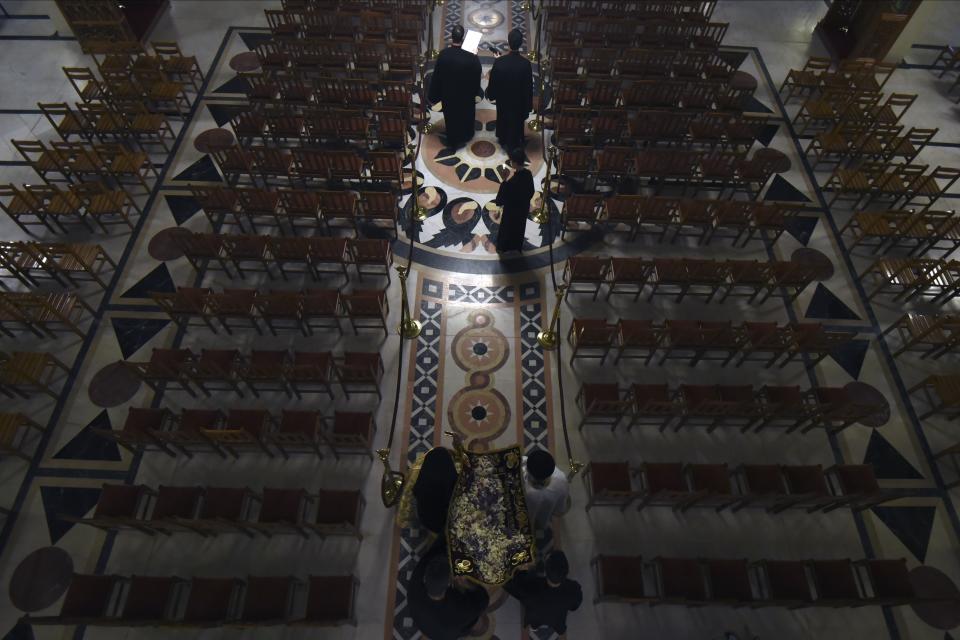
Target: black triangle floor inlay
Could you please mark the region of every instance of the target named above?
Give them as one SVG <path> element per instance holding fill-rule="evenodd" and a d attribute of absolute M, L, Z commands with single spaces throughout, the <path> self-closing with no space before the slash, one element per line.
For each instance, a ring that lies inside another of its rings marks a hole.
<path fill-rule="evenodd" d="M 171 320 L 161 319 L 123 318 L 112 318 L 111 320 L 123 358 L 127 359 L 147 343 L 169 324 Z"/>
<path fill-rule="evenodd" d="M 796 202 L 809 203 L 812 201 L 807 197 L 801 191 L 780 175 L 775 175 L 764 197 L 765 200 L 788 202 Z"/>
<path fill-rule="evenodd" d="M 166 195 L 165 198 L 167 205 L 177 224 L 182 225 L 194 215 L 201 210 L 201 206 L 195 198 L 191 196 L 170 195 Z"/>
<path fill-rule="evenodd" d="M 209 104 L 208 102 L 207 107 L 218 127 L 222 127 L 230 121 L 235 116 L 239 113 L 246 111 L 249 107 L 237 105 L 229 105 Z"/>
<path fill-rule="evenodd" d="M 50 537 L 51 543 L 56 544 L 76 523 L 61 519 L 62 514 L 78 518 L 84 517 L 89 511 L 95 507 L 101 493 L 101 489 L 94 487 L 64 487 L 40 486 L 40 494 Z"/>
<path fill-rule="evenodd" d="M 743 63 L 748 56 L 747 52 L 720 50 L 716 52 L 720 58 L 729 64 L 735 69 L 738 69 Z"/>
<path fill-rule="evenodd" d="M 268 33 L 246 32 L 240 32 L 238 35 L 247 47 L 248 49 L 253 50 L 262 44 L 268 43 L 273 40 L 272 34 Z"/>
<path fill-rule="evenodd" d="M 79 432 L 52 457 L 58 459 L 75 460 L 110 461 L 121 461 L 121 456 L 116 442 L 103 438 L 95 433 L 94 429 L 111 430 L 112 426 L 107 411 L 104 410 Z"/>
<path fill-rule="evenodd" d="M 776 124 L 768 124 L 761 129 L 761 133 L 757 137 L 758 141 L 765 146 L 769 146 L 779 130 L 780 126 Z"/>
<path fill-rule="evenodd" d="M 936 507 L 930 506 L 908 507 L 886 507 L 876 506 L 871 509 L 874 513 L 921 563 L 924 563 L 936 513 Z"/>
<path fill-rule="evenodd" d="M 829 320 L 861 320 L 860 316 L 850 308 L 822 283 L 818 283 L 804 315 L 805 318 L 809 318 Z"/>
<path fill-rule="evenodd" d="M 29 623 L 20 621 L 4 636 L 3 640 L 35 640 L 35 636 Z"/>
<path fill-rule="evenodd" d="M 869 464 L 873 466 L 874 472 L 878 479 L 923 479 L 923 477 L 909 461 L 885 438 L 880 434 L 879 430 L 874 429 L 871 434 L 870 440 L 864 457 L 863 464 Z"/>
<path fill-rule="evenodd" d="M 848 373 L 854 380 L 858 380 L 863 364 L 864 360 L 870 344 L 869 340 L 853 340 L 845 344 L 830 351 L 830 357 Z"/>
<path fill-rule="evenodd" d="M 159 265 L 121 295 L 122 298 L 150 298 L 150 293 L 174 293 L 176 288 L 168 269 L 164 262 Z"/>
<path fill-rule="evenodd" d="M 222 182 L 222 178 L 213 161 L 209 155 L 204 155 L 182 172 L 172 179 L 175 181 L 193 181 L 216 182 Z"/>
<path fill-rule="evenodd" d="M 761 102 L 754 96 L 750 96 L 747 100 L 743 110 L 746 112 L 757 113 L 767 113 L 771 114 L 775 112 Z"/>
<path fill-rule="evenodd" d="M 247 94 L 250 89 L 250 84 L 246 79 L 239 76 L 235 76 L 214 90 L 213 93 L 232 94 Z"/>
<path fill-rule="evenodd" d="M 792 236 L 805 246 L 808 244 L 819 221 L 819 217 L 813 216 L 794 215 L 786 219 L 784 226 L 786 231 Z"/>

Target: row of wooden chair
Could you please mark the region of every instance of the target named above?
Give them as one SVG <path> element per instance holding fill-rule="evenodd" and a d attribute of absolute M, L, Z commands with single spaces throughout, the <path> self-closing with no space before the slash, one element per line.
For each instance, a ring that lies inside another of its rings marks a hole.
<path fill-rule="evenodd" d="M 836 89 L 825 92 L 819 97 L 807 99 L 801 106 L 792 122 L 798 133 L 804 133 L 807 129 L 828 130 L 842 123 L 858 123 L 862 125 L 896 125 L 916 100 L 917 94 L 890 94 L 884 102 L 883 95 L 879 90 L 846 89 Z"/>
<path fill-rule="evenodd" d="M 262 336 L 261 322 L 274 336 L 283 331 L 300 331 L 305 337 L 333 329 L 342 335 L 341 319 L 349 319 L 356 333 L 360 328 L 380 328 L 386 332 L 386 319 L 389 310 L 385 290 L 357 290 L 349 294 L 336 289 L 308 289 L 301 292 L 268 292 L 251 289 L 227 289 L 219 294 L 208 288 L 191 288 L 179 287 L 175 293 L 152 293 L 150 298 L 181 327 L 204 326 L 216 334 L 218 326 L 230 335 L 233 328 L 252 329 Z"/>
<path fill-rule="evenodd" d="M 149 361 L 124 361 L 124 365 L 155 392 L 174 390 L 185 390 L 191 397 L 196 397 L 195 387 L 210 398 L 210 391 L 228 390 L 244 398 L 241 382 L 256 398 L 263 391 L 279 390 L 299 396 L 304 393 L 325 393 L 333 400 L 333 384 L 337 383 L 348 400 L 352 394 L 375 394 L 381 399 L 379 385 L 384 375 L 384 365 L 379 353 L 349 351 L 336 358 L 331 352 L 295 351 L 291 354 L 287 350 L 255 351 L 247 355 L 236 349 L 201 349 L 200 353 L 182 349 L 153 349 Z"/>
<path fill-rule="evenodd" d="M 923 397 L 923 405 L 915 403 L 919 420 L 924 420 L 934 415 L 943 414 L 952 420 L 960 417 L 960 374 L 949 372 L 950 373 L 928 375 L 919 382 L 908 389 L 908 395 L 919 395 Z M 919 411 L 923 407 L 923 412 Z"/>
<path fill-rule="evenodd" d="M 789 509 L 804 509 L 808 514 L 818 511 L 827 512 L 843 507 L 861 511 L 894 498 L 897 494 L 879 489 L 872 465 L 835 465 L 825 470 L 819 465 L 739 465 L 731 471 L 727 464 L 642 463 L 638 467 L 625 462 L 590 462 L 583 478 L 588 497 L 586 511 L 595 506 L 617 506 L 622 512 L 634 504 L 639 512 L 648 506 L 667 506 L 682 512 L 694 507 L 711 508 L 718 512 L 725 510 L 736 512 L 746 507 L 765 509 L 769 513 L 779 513 Z"/>
<path fill-rule="evenodd" d="M 156 490 L 144 485 L 104 484 L 91 517 L 75 518 L 67 516 L 67 520 L 109 531 L 127 530 L 143 532 L 152 535 L 191 532 L 205 536 L 232 532 L 243 533 L 251 537 L 256 533 L 269 537 L 278 534 L 298 534 L 306 538 L 310 532 L 323 537 L 330 535 L 347 535 L 362 540 L 360 527 L 365 501 L 360 491 L 319 489 L 315 494 L 301 488 L 264 488 L 259 495 L 248 488 L 185 486 L 161 486 Z"/>
<path fill-rule="evenodd" d="M 69 331 L 82 338 L 86 335 L 80 325 L 84 318 L 93 316 L 95 310 L 76 293 L 68 292 L 57 293 L 49 292 L 0 292 L 0 333 L 11 338 L 16 338 L 19 332 L 27 331 L 41 338 L 55 338 L 55 331 Z"/>
<path fill-rule="evenodd" d="M 132 184 L 139 185 L 146 194 L 150 192 L 149 177 L 158 177 L 158 172 L 146 152 L 134 152 L 117 143 L 88 144 L 68 142 L 52 142 L 47 145 L 39 141 L 11 140 L 13 145 L 27 162 L 47 184 L 52 182 L 47 174 L 53 173 L 61 175 L 58 181 L 71 184 L 98 181 L 128 190 Z"/>
<path fill-rule="evenodd" d="M 241 144 L 272 144 L 285 147 L 340 147 L 351 146 L 369 150 L 381 148 L 403 148 L 409 143 L 410 109 L 394 108 L 373 109 L 368 116 L 363 109 L 317 109 L 305 114 L 297 113 L 298 109 L 265 107 L 239 113 L 231 119 L 230 124 Z"/>
<path fill-rule="evenodd" d="M 660 78 L 728 79 L 736 69 L 712 49 L 699 49 L 631 48 L 627 49 L 592 47 L 588 50 L 576 45 L 556 44 L 549 49 L 550 72 L 553 80 L 571 76 L 618 77 L 639 79 Z"/>
<path fill-rule="evenodd" d="M 369 42 L 388 42 L 392 44 L 420 44 L 425 24 L 425 6 L 381 7 L 357 10 L 340 7 L 334 10 L 268 9 L 264 11 L 271 32 L 275 40 L 287 43 L 320 42 L 335 38 L 340 38 L 361 44 Z"/>
<path fill-rule="evenodd" d="M 571 348 L 570 364 L 577 358 L 599 359 L 601 365 L 610 351 L 616 349 L 615 366 L 621 358 L 642 359 L 647 366 L 659 352 L 661 366 L 671 359 L 686 360 L 691 367 L 702 361 L 717 361 L 724 367 L 736 360 L 737 367 L 748 361 L 764 362 L 767 369 L 779 361 L 779 368 L 801 360 L 809 367 L 814 366 L 836 349 L 848 344 L 856 338 L 858 332 L 829 330 L 820 323 L 796 322 L 781 326 L 775 322 L 745 322 L 735 325 L 730 321 L 667 319 L 662 324 L 650 320 L 622 319 L 612 324 L 604 318 L 589 318 L 575 317 L 571 323 L 567 338 Z"/>
<path fill-rule="evenodd" d="M 933 304 L 944 305 L 956 298 L 960 289 L 960 262 L 952 260 L 921 258 L 879 258 L 857 277 L 865 285 L 876 283 L 867 295 L 868 301 L 881 294 L 891 295 L 894 301 L 910 301 L 918 298 Z"/>
<path fill-rule="evenodd" d="M 312 189 L 263 189 L 255 187 L 202 187 L 190 185 L 192 194 L 214 229 L 222 229 L 226 225 L 235 225 L 245 232 L 258 233 L 258 227 L 266 227 L 283 235 L 287 226 L 295 236 L 299 230 L 309 230 L 318 233 L 330 233 L 331 225 L 352 228 L 357 237 L 365 224 L 387 230 L 392 226 L 395 235 L 397 230 L 398 198 L 396 190 L 389 188 L 385 190 L 331 191 Z"/>
<path fill-rule="evenodd" d="M 960 244 L 960 218 L 954 211 L 910 210 L 893 211 L 857 211 L 841 229 L 841 235 L 848 234 L 853 241 L 847 246 L 850 251 L 859 246 L 872 247 L 874 254 L 880 253 L 884 254 L 902 249 L 908 249 L 908 255 L 926 255 L 933 250 L 941 252 L 940 259 L 948 259 Z"/>
<path fill-rule="evenodd" d="M 1 412 L 0 417 L 0 456 L 15 456 L 29 463 L 33 460 L 33 454 L 27 452 L 32 431 L 42 435 L 45 431 L 45 427 L 22 413 L 16 412 Z M 4 364 L 0 361 L 0 371 L 4 369 Z M 0 386 L 0 393 L 6 394 L 2 386 Z"/>
<path fill-rule="evenodd" d="M 293 452 L 313 453 L 323 459 L 323 450 L 329 449 L 337 460 L 343 455 L 361 454 L 370 457 L 376 426 L 372 413 L 335 411 L 328 417 L 317 410 L 282 410 L 279 418 L 263 409 L 230 409 L 226 410 L 185 409 L 177 416 L 166 408 L 144 409 L 131 407 L 121 429 L 95 429 L 94 434 L 117 443 L 136 455 L 149 451 L 161 451 L 172 457 L 178 452 L 192 458 L 194 452 L 212 452 L 226 458 L 228 452 L 238 458 L 238 450 L 250 450 L 274 456 L 269 446 L 275 447 L 285 459 Z M 262 363 L 269 352 L 253 352 L 262 373 L 268 370 Z M 221 514 L 225 518 L 237 519 L 239 515 Z M 154 510 L 154 519 L 162 517 Z"/>
<path fill-rule="evenodd" d="M 692 48 L 703 49 L 715 49 L 719 47 L 729 27 L 729 23 L 713 22 L 700 20 L 674 19 L 630 19 L 599 17 L 586 17 L 570 15 L 559 15 L 549 12 L 543 22 L 548 45 L 566 44 L 587 47 L 638 48 L 660 47 L 672 49 Z"/>
<path fill-rule="evenodd" d="M 906 352 L 922 352 L 921 359 L 929 357 L 936 359 L 955 351 L 960 342 L 960 319 L 952 314 L 940 314 L 932 315 L 907 312 L 880 334 L 885 337 L 891 334 L 897 334 L 899 341 L 899 348 L 892 352 L 892 356 L 896 357 Z"/>
<path fill-rule="evenodd" d="M 71 371 L 62 361 L 52 354 L 45 352 L 19 351 L 10 353 L 0 352 L 0 393 L 11 399 L 21 398 L 30 399 L 34 392 L 42 392 L 54 399 L 60 398 L 55 386 Z M 22 424 L 12 427 L 6 428 L 3 433 L 12 439 L 8 441 L 12 444 L 15 433 Z"/>
<path fill-rule="evenodd" d="M 600 555 L 591 562 L 597 586 L 595 602 L 615 602 L 650 605 L 671 604 L 684 606 L 783 607 L 789 608 L 820 607 L 841 608 L 866 606 L 895 606 L 924 601 L 949 603 L 956 598 L 922 598 L 916 594 L 909 578 L 906 560 L 867 559 L 855 562 L 848 559 L 810 560 L 769 560 L 678 558 L 657 557 L 648 563 L 639 556 Z"/>
<path fill-rule="evenodd" d="M 699 244 L 710 244 L 713 239 L 730 239 L 733 247 L 746 246 L 754 237 L 772 246 L 784 232 L 789 221 L 797 216 L 798 208 L 756 201 L 728 200 L 706 200 L 625 194 L 618 194 L 605 198 L 600 194 L 569 194 L 563 203 L 561 237 L 567 232 L 589 230 L 602 225 L 610 232 L 626 232 L 632 242 L 641 234 L 656 236 L 658 242 L 665 242 L 672 233 L 672 244 L 681 236 L 696 236 Z"/>
<path fill-rule="evenodd" d="M 8 276 L 16 279 L 25 285 L 35 287 L 40 285 L 38 278 L 43 277 L 51 279 L 61 285 L 79 286 L 79 280 L 88 280 L 96 282 L 101 288 L 106 289 L 110 280 L 102 273 L 109 269 L 116 269 L 116 264 L 99 244 L 62 243 L 8 242 L 0 241 L 0 268 L 6 271 Z"/>
<path fill-rule="evenodd" d="M 789 102 L 794 96 L 805 97 L 815 97 L 832 90 L 854 89 L 881 90 L 897 68 L 897 63 L 887 63 L 870 58 L 855 58 L 841 60 L 834 69 L 834 62 L 831 58 L 811 57 L 801 69 L 790 69 L 779 89 L 780 93 L 787 92 L 783 102 Z"/>
<path fill-rule="evenodd" d="M 297 67 L 281 73 L 259 71 L 243 73 L 241 77 L 247 82 L 246 94 L 249 104 L 306 111 L 330 108 L 344 108 L 370 110 L 375 108 L 388 109 L 392 108 L 411 109 L 412 103 L 397 104 L 398 98 L 411 95 L 413 81 L 405 76 L 397 79 L 384 78 L 373 81 L 367 78 L 341 77 L 324 73 L 318 74 L 310 70 L 302 72 Z"/>
<path fill-rule="evenodd" d="M 385 183 L 399 186 L 403 181 L 404 152 L 400 151 L 363 151 L 356 149 L 297 148 L 286 150 L 273 147 L 253 146 L 247 147 L 235 146 L 224 149 L 215 149 L 211 153 L 216 165 L 228 184 L 234 185 L 242 181 L 256 184 L 258 180 L 265 185 L 277 183 L 293 186 L 320 183 L 329 186 L 333 183 L 345 181 L 362 182 L 370 184 Z"/>
<path fill-rule="evenodd" d="M 255 49 L 261 64 L 261 70 L 268 73 L 295 71 L 302 77 L 323 75 L 386 80 L 415 80 L 421 49 L 416 41 L 374 40 L 367 38 L 359 42 L 350 37 L 338 36 L 327 39 L 322 37 L 299 40 L 279 39 L 259 45 Z"/>
<path fill-rule="evenodd" d="M 770 261 L 657 258 L 646 260 L 639 258 L 610 258 L 594 256 L 572 256 L 565 264 L 563 279 L 568 286 L 567 293 L 591 293 L 595 301 L 602 286 L 609 286 L 607 298 L 616 293 L 633 294 L 636 301 L 644 289 L 649 287 L 650 293 L 648 301 L 657 295 L 674 296 L 676 303 L 688 296 L 702 297 L 707 304 L 716 297 L 721 304 L 730 296 L 747 298 L 748 304 L 758 300 L 761 305 L 771 296 L 785 296 L 788 301 L 795 300 L 808 285 L 822 277 L 817 266 L 793 261 Z M 584 284 L 587 288 L 573 288 Z"/>
<path fill-rule="evenodd" d="M 384 11 L 401 10 L 409 12 L 419 10 L 427 10 L 428 0 L 281 0 L 281 7 L 285 10 L 300 12 L 321 12 L 344 11 L 356 13 L 363 10 Z"/>
<path fill-rule="evenodd" d="M 195 56 L 183 54 L 177 43 L 172 41 L 151 41 L 149 52 L 139 40 L 112 41 L 98 40 L 89 40 L 84 43 L 85 51 L 92 57 L 102 77 L 117 72 L 132 72 L 139 69 L 159 69 L 172 80 L 198 91 L 204 80 L 204 75 Z M 91 90 L 86 88 L 85 92 L 90 97 Z M 81 93 L 82 85 L 77 93 Z"/>
<path fill-rule="evenodd" d="M 842 165 L 857 160 L 867 160 L 889 162 L 900 160 L 905 163 L 912 163 L 940 129 L 932 129 L 911 127 L 905 134 L 901 124 L 889 125 L 854 121 L 840 123 L 831 129 L 815 135 L 805 150 L 805 154 L 813 157 L 812 165 L 814 168 L 825 161 Z"/>
<path fill-rule="evenodd" d="M 928 166 L 915 164 L 896 164 L 884 162 L 865 162 L 854 168 L 837 167 L 822 188 L 834 192 L 828 203 L 831 207 L 837 201 L 851 202 L 853 207 L 859 207 L 864 201 L 867 205 L 880 202 L 894 209 L 898 202 L 903 209 L 915 202 L 922 203 L 927 209 L 944 196 L 960 177 L 960 168 L 938 166 L 927 173 Z"/>
<path fill-rule="evenodd" d="M 716 148 L 747 151 L 762 133 L 767 123 L 767 117 L 724 112 L 677 111 L 653 109 L 600 108 L 561 106 L 556 114 L 547 117 L 547 128 L 553 130 L 557 145 L 589 143 L 598 147 L 606 144 L 631 145 L 643 148 L 663 146 L 690 149 L 712 149 Z"/>
<path fill-rule="evenodd" d="M 252 627 L 267 625 L 334 626 L 345 624 L 356 625 L 355 606 L 359 582 L 352 576 L 307 576 L 307 595 L 301 596 L 305 582 L 293 576 L 277 577 L 250 576 L 244 579 L 219 577 L 186 579 L 178 577 L 135 575 L 127 578 L 116 575 L 92 575 L 74 574 L 58 615 L 46 616 L 28 614 L 21 619 L 28 625 L 76 625 L 116 627 L 204 628 L 225 626 Z"/>
<path fill-rule="evenodd" d="M 672 423 L 675 432 L 686 426 L 707 428 L 708 433 L 719 427 L 738 428 L 741 433 L 758 432 L 768 427 L 784 427 L 788 434 L 800 428 L 802 434 L 818 427 L 832 433 L 838 433 L 853 424 L 887 410 L 886 402 L 859 397 L 845 387 L 814 387 L 805 391 L 796 386 L 764 386 L 756 390 L 752 385 L 680 385 L 673 390 L 666 384 L 634 384 L 623 390 L 615 383 L 584 383 L 575 398 L 582 416 L 578 429 L 582 431 L 584 425 L 609 426 L 613 432 L 623 422 L 629 431 L 635 426 L 657 426 L 662 433 Z"/>
<path fill-rule="evenodd" d="M 551 19 L 556 16 L 574 16 L 584 18 L 606 17 L 640 21 L 653 19 L 662 20 L 673 19 L 699 21 L 709 21 L 717 4 L 716 0 L 678 0 L 670 2 L 664 2 L 660 0 L 579 0 L 573 3 L 566 0 L 544 0 L 542 5 L 547 17 Z"/>
<path fill-rule="evenodd" d="M 658 79 L 582 78 L 562 78 L 553 82 L 550 106 L 554 109 L 561 107 L 574 107 L 643 109 L 652 108 L 686 110 L 698 112 L 720 110 L 743 112 L 746 105 L 745 101 L 754 93 L 751 89 L 738 87 L 725 80 Z"/>
<path fill-rule="evenodd" d="M 322 279 L 322 274 L 341 273 L 348 279 L 347 266 L 353 265 L 361 281 L 364 275 L 386 276 L 388 285 L 391 279 L 392 251 L 389 241 L 380 239 L 355 239 L 328 237 L 282 237 L 257 235 L 193 233 L 175 236 L 176 243 L 193 268 L 201 273 L 211 268 L 222 270 L 229 278 L 245 278 L 250 273 L 264 273 L 272 280 L 274 267 L 285 281 L 290 274 L 306 273 L 314 280 Z"/>
<path fill-rule="evenodd" d="M 83 182 L 60 188 L 54 184 L 40 185 L 23 185 L 22 189 L 12 184 L 0 185 L 0 209 L 25 232 L 30 235 L 35 235 L 30 228 L 42 226 L 54 234 L 67 234 L 66 225 L 82 225 L 90 232 L 94 231 L 91 221 L 105 233 L 109 233 L 108 225 L 125 225 L 132 229 L 131 216 L 141 208 L 124 189 L 112 189 L 99 182 Z"/>

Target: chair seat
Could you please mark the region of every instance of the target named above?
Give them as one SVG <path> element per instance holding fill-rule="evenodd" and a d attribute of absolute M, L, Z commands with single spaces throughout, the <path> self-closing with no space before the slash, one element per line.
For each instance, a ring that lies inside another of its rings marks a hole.
<path fill-rule="evenodd" d="M 64 618 L 99 618 L 105 616 L 107 607 L 117 581 L 116 576 L 106 575 L 74 575 L 73 579 L 67 592 L 59 615 Z"/>
<path fill-rule="evenodd" d="M 818 600 L 857 600 L 861 598 L 850 560 L 822 560 L 811 562 L 811 567 L 815 578 Z"/>
<path fill-rule="evenodd" d="M 692 464 L 688 466 L 692 486 L 695 491 L 708 491 L 712 493 L 728 495 L 732 494 L 732 488 L 727 466 L 726 464 Z"/>
<path fill-rule="evenodd" d="M 278 433 L 285 434 L 299 434 L 314 437 L 318 431 L 320 418 L 321 415 L 319 411 L 289 411 L 285 410 L 282 414 L 278 429 Z"/>
<path fill-rule="evenodd" d="M 818 465 L 790 465 L 781 468 L 791 494 L 812 494 L 818 496 L 829 496 L 829 489 L 822 468 Z"/>
<path fill-rule="evenodd" d="M 606 403 L 616 403 L 620 401 L 619 387 L 615 384 L 607 384 L 585 383 L 583 386 L 583 399 L 585 407 L 589 407 L 595 403 L 605 404 Z"/>
<path fill-rule="evenodd" d="M 683 466 L 678 463 L 645 463 L 643 467 L 643 475 L 645 482 L 645 487 L 650 494 L 660 491 L 687 492 L 688 488 L 683 472 Z"/>
<path fill-rule="evenodd" d="M 599 463 L 593 462 L 590 466 L 591 485 L 593 493 L 608 492 L 626 493 L 632 491 L 629 467 L 627 463 Z"/>
<path fill-rule="evenodd" d="M 227 488 L 211 487 L 206 489 L 200 516 L 203 518 L 214 519 L 239 520 L 243 515 L 244 508 L 248 491 L 242 488 Z"/>
<path fill-rule="evenodd" d="M 607 556 L 598 556 L 597 561 L 599 576 L 599 591 L 601 595 L 641 599 L 645 597 L 643 578 L 643 565 L 641 557 Z"/>
<path fill-rule="evenodd" d="M 251 622 L 261 622 L 275 620 L 282 620 L 287 617 L 289 605 L 289 593 L 294 584 L 295 579 L 291 577 L 261 577 L 249 576 L 246 581 L 246 589 L 244 603 L 241 615 L 241 620 Z"/>
<path fill-rule="evenodd" d="M 322 490 L 318 491 L 318 507 L 316 520 L 317 524 L 347 524 L 358 526 L 362 499 L 360 492 L 356 491 L 343 491 Z"/>
<path fill-rule="evenodd" d="M 781 472 L 780 466 L 774 465 L 744 465 L 742 469 L 742 474 L 746 481 L 746 485 L 745 489 L 749 492 L 754 494 L 775 495 L 785 495 L 787 492 Z"/>
<path fill-rule="evenodd" d="M 309 576 L 309 588 L 305 616 L 305 621 L 323 624 L 333 624 L 343 621 L 348 621 L 353 617 L 354 603 L 354 580 L 352 576 Z"/>
<path fill-rule="evenodd" d="M 712 600 L 731 600 L 737 602 L 747 602 L 753 600 L 753 595 L 747 562 L 743 560 L 733 559 L 712 559 L 705 561 L 711 589 Z"/>
<path fill-rule="evenodd" d="M 306 494 L 302 489 L 298 490 L 276 489 L 264 488 L 263 493 L 262 503 L 257 522 L 266 523 L 289 522 L 300 522 L 303 500 Z"/>
<path fill-rule="evenodd" d="M 183 619 L 190 622 L 216 622 L 225 620 L 230 612 L 232 598 L 236 584 L 235 580 L 227 578 L 193 578 Z"/>
<path fill-rule="evenodd" d="M 668 598 L 679 598 L 694 601 L 701 601 L 706 599 L 706 589 L 699 560 L 686 558 L 657 558 L 656 562 L 659 567 L 662 590 L 661 596 Z"/>
<path fill-rule="evenodd" d="M 159 621 L 165 619 L 167 606 L 178 581 L 176 578 L 162 577 L 132 576 L 125 604 L 121 616 L 123 620 L 152 621 Z"/>
<path fill-rule="evenodd" d="M 332 430 L 333 434 L 339 436 L 348 436 L 359 437 L 367 441 L 371 440 L 373 425 L 372 414 L 365 412 L 343 412 L 339 411 L 335 413 Z"/>
<path fill-rule="evenodd" d="M 801 561 L 766 561 L 765 566 L 771 598 L 775 600 L 785 600 L 807 602 L 812 601 L 812 596 L 804 565 Z"/>
<path fill-rule="evenodd" d="M 205 491 L 200 487 L 179 487 L 159 486 L 158 494 L 151 517 L 156 520 L 166 518 L 193 518 L 198 501 Z"/>
<path fill-rule="evenodd" d="M 144 492 L 144 487 L 139 485 L 104 485 L 96 506 L 94 517 L 135 517 L 140 500 Z"/>

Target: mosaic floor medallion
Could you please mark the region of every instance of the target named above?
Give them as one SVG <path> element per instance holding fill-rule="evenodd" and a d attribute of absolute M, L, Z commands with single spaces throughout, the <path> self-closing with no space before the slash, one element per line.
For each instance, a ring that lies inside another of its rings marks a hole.
<path fill-rule="evenodd" d="M 505 21 L 505 16 L 499 11 L 495 9 L 489 4 L 484 3 L 480 8 L 470 12 L 467 16 L 467 21 L 470 26 L 475 27 L 483 32 L 486 32 L 499 26 Z"/>
<path fill-rule="evenodd" d="M 433 133 L 424 138 L 422 156 L 431 173 L 442 182 L 453 187 L 476 193 L 496 193 L 507 172 L 505 165 L 506 154 L 496 139 L 496 111 L 492 109 L 478 109 L 476 113 L 475 134 L 472 140 L 458 150 L 444 146 L 445 130 L 442 120 Z M 535 176 L 543 165 L 543 156 L 540 136 L 528 130 L 525 150 L 529 161 L 528 167 Z"/>

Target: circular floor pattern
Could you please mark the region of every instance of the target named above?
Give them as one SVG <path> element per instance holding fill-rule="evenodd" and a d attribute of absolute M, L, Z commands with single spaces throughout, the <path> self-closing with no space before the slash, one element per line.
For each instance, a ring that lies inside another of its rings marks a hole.
<path fill-rule="evenodd" d="M 830 258 L 823 253 L 815 249 L 804 247 L 795 250 L 791 255 L 791 261 L 798 262 L 811 266 L 815 271 L 816 280 L 821 281 L 829 280 L 834 275 L 834 267 Z"/>
<path fill-rule="evenodd" d="M 35 612 L 53 605 L 64 593 L 72 580 L 74 567 L 71 556 L 65 550 L 52 546 L 38 549 L 27 555 L 15 569 L 9 583 L 9 594 L 11 601 L 17 609 L 27 612 Z"/>
<path fill-rule="evenodd" d="M 855 381 L 847 384 L 844 388 L 850 395 L 853 402 L 857 404 L 872 405 L 882 405 L 883 409 L 879 410 L 875 413 L 868 417 L 857 421 L 864 426 L 876 428 L 884 426 L 890 420 L 891 416 L 889 402 L 884 394 L 872 385 L 863 382 Z"/>
<path fill-rule="evenodd" d="M 104 367 L 94 375 L 88 388 L 88 392 L 91 402 L 95 405 L 102 408 L 109 408 L 119 406 L 128 402 L 134 397 L 140 388 L 141 382 L 130 368 L 121 361 L 117 361 Z"/>
<path fill-rule="evenodd" d="M 927 566 L 919 566 L 910 571 L 909 579 L 917 596 L 930 600 L 943 597 L 944 601 L 923 601 L 915 602 L 910 605 L 916 615 L 930 626 L 945 631 L 952 629 L 960 625 L 960 606 L 956 605 L 960 592 L 949 576 L 937 569 Z"/>
<path fill-rule="evenodd" d="M 507 172 L 505 166 L 506 154 L 496 139 L 496 111 L 492 109 L 477 109 L 476 114 L 475 133 L 474 138 L 459 149 L 445 147 L 445 127 L 443 121 L 439 121 L 432 133 L 424 137 L 421 155 L 430 171 L 441 182 L 451 187 L 474 193 L 496 193 Z M 534 175 L 543 167 L 543 154 L 540 134 L 528 130 L 526 134 L 527 141 L 525 149 L 529 162 L 528 167 Z"/>
<path fill-rule="evenodd" d="M 184 255 L 177 240 L 178 236 L 180 238 L 191 235 L 190 230 L 180 227 L 170 227 L 157 232 L 150 240 L 148 246 L 148 252 L 150 256 L 157 260 L 166 261 L 177 259 Z"/>
<path fill-rule="evenodd" d="M 467 21 L 470 25 L 479 29 L 484 32 L 494 29 L 503 23 L 505 19 L 504 15 L 489 5 L 483 5 L 478 9 L 474 10 L 467 15 Z"/>

